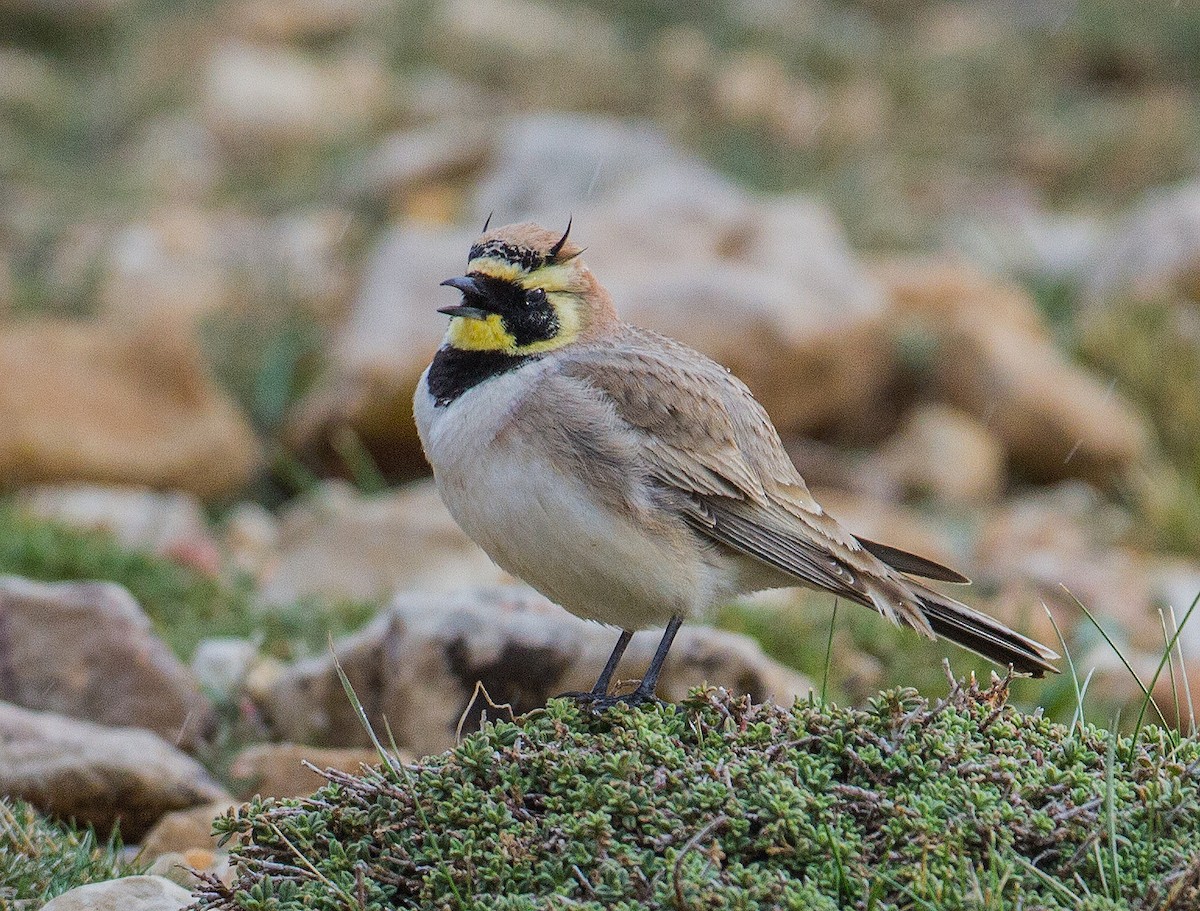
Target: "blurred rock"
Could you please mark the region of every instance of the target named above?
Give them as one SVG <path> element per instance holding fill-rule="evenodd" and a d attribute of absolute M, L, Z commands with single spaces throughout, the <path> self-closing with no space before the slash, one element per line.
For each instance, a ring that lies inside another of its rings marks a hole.
<path fill-rule="evenodd" d="M 1200 288 L 1200 180 L 1153 191 L 1114 227 L 1108 236 L 1097 244 L 1085 279 L 1085 300 L 1095 305 L 1121 294 L 1144 298 L 1160 295 L 1179 287 Z"/>
<path fill-rule="evenodd" d="M 773 137 L 792 149 L 809 147 L 815 144 L 818 132 L 827 117 L 826 105 L 813 87 L 791 74 L 778 57 L 759 51 L 742 51 L 734 54 L 718 65 L 713 76 L 710 94 L 715 111 L 726 120 L 744 127 L 765 128 Z"/>
<path fill-rule="evenodd" d="M 127 590 L 110 582 L 44 583 L 0 575 L 0 698 L 29 708 L 50 711 L 95 722 L 147 729 L 189 749 L 210 733 L 215 721 L 213 709 L 186 668 L 154 633 L 149 620 Z"/>
<path fill-rule="evenodd" d="M 197 646 L 191 658 L 190 669 L 199 686 L 213 698 L 223 702 L 233 698 L 254 667 L 259 658 L 259 648 L 253 641 L 231 637 L 203 639 Z"/>
<path fill-rule="evenodd" d="M 167 330 L 124 331 L 88 323 L 32 320 L 0 328 L 0 375 L 8 378 L 0 388 L 0 480 L 10 484 L 56 483 L 79 480 L 155 486 L 183 490 L 204 498 L 226 495 L 246 483 L 260 461 L 258 442 L 234 403 L 211 382 L 194 342 Z"/>
<path fill-rule="evenodd" d="M 234 506 L 227 514 L 221 536 L 222 543 L 234 568 L 249 575 L 256 580 L 261 580 L 271 571 L 278 551 L 278 524 L 274 515 L 259 503 L 243 502 Z"/>
<path fill-rule="evenodd" d="M 175 207 L 194 205 L 212 195 L 225 175 L 220 146 L 214 133 L 193 116 L 171 114 L 150 122 L 126 152 L 130 165 L 152 189 L 157 200 L 171 203 Z"/>
<path fill-rule="evenodd" d="M 204 79 L 203 104 L 206 122 L 228 148 L 242 155 L 262 155 L 270 148 L 321 143 L 361 136 L 384 120 L 391 104 L 388 72 L 376 61 L 363 55 L 319 62 L 303 54 L 281 48 L 229 42 L 218 47 L 210 59 Z"/>
<path fill-rule="evenodd" d="M 350 279 L 346 270 L 344 241 L 353 216 L 340 210 L 306 210 L 267 220 L 231 212 L 215 212 L 182 206 L 121 227 L 110 240 L 100 262 L 100 315 L 106 320 L 135 324 L 146 321 L 191 327 L 201 318 L 223 311 L 254 310 L 254 298 L 283 299 L 318 317 L 341 310 L 349 291 Z"/>
<path fill-rule="evenodd" d="M 981 504 L 997 500 L 1005 485 L 1004 449 L 986 426 L 965 412 L 944 405 L 930 404 L 917 407 L 910 412 L 899 432 L 889 440 L 879 454 L 879 461 L 911 496 L 930 496 L 946 504 L 963 505 Z"/>
<path fill-rule="evenodd" d="M 269 42 L 300 42 L 328 39 L 362 25 L 376 16 L 389 10 L 389 4 L 380 0 L 248 0 L 234 8 L 235 27 L 248 39 Z"/>
<path fill-rule="evenodd" d="M 288 743 L 256 744 L 241 751 L 230 766 L 230 777 L 238 782 L 246 782 L 239 789 L 239 793 L 248 799 L 258 794 L 263 797 L 280 798 L 309 795 L 328 782 L 325 778 L 304 765 L 305 760 L 320 769 L 331 768 L 357 774 L 361 771 L 360 766 L 379 766 L 379 756 L 373 747 L 325 748 Z M 411 757 L 401 756 L 402 761 L 411 761 Z"/>
<path fill-rule="evenodd" d="M 365 629 L 337 644 L 334 650 L 374 725 L 382 732 L 385 718 L 399 745 L 419 756 L 440 751 L 455 743 L 455 730 L 466 713 L 465 730 L 472 730 L 487 701 L 472 697 L 479 681 L 496 704 L 509 703 L 516 714 L 531 710 L 559 692 L 589 690 L 616 641 L 617 631 L 578 619 L 523 587 L 496 587 L 448 594 L 400 594 L 386 613 Z M 757 644 L 746 637 L 701 626 L 684 625 L 663 670 L 658 691 L 663 699 L 678 700 L 692 687 L 706 681 L 761 700 L 771 698 L 785 703 L 811 689 L 808 680 L 767 658 Z M 366 744 L 368 739 L 347 699 L 328 656 L 297 663 L 280 679 L 266 710 L 277 733 L 293 741 Z M 650 631 L 636 634 L 614 680 L 637 680 L 647 666 L 662 632 Z"/>
<path fill-rule="evenodd" d="M 1122 543 L 1131 519 L 1124 511 L 1103 501 L 1094 490 L 1076 482 L 1010 499 L 981 525 L 976 546 L 976 556 L 982 578 L 1024 594 L 1026 603 L 1045 603 L 1053 612 L 1065 636 L 1074 628 L 1091 626 L 1076 601 L 1083 603 L 1095 616 L 1120 631 L 1134 648 L 1151 650 L 1162 640 L 1150 583 L 1150 561 Z M 1040 623 L 1035 611 L 1031 618 Z"/>
<path fill-rule="evenodd" d="M 507 576 L 459 529 L 442 503 L 432 482 L 422 482 L 377 496 L 362 496 L 342 482 L 329 482 L 314 495 L 288 509 L 280 519 L 278 552 L 271 571 L 262 582 L 261 597 L 268 603 L 285 604 L 307 596 L 361 600 L 386 599 L 400 589 L 440 591 L 506 580 Z"/>
<path fill-rule="evenodd" d="M 221 800 L 206 804 L 165 814 L 141 840 L 140 846 L 142 859 L 151 860 L 165 854 L 183 854 L 194 849 L 201 849 L 211 852 L 218 851 L 217 837 L 212 834 L 213 822 L 238 804 L 229 800 Z"/>
<path fill-rule="evenodd" d="M 193 900 L 190 891 L 164 877 L 155 875 L 136 875 L 77 887 L 61 894 L 43 906 L 41 911 L 176 911 L 190 905 Z"/>
<path fill-rule="evenodd" d="M 1138 413 L 1113 391 L 1067 360 L 1055 347 L 1033 301 L 1016 287 L 992 282 L 969 268 L 935 263 L 897 263 L 879 271 L 893 302 L 892 331 L 898 335 L 915 330 L 926 334 L 932 342 L 930 358 L 919 370 L 926 375 L 930 395 L 976 416 L 1004 445 L 1010 462 L 1029 478 L 1043 482 L 1078 477 L 1109 486 L 1145 455 L 1146 429 Z"/>
<path fill-rule="evenodd" d="M 412 398 L 420 375 L 430 362 L 446 329 L 447 319 L 436 311 L 453 298 L 438 286 L 442 280 L 462 272 L 475 232 L 407 225 L 386 234 L 372 258 L 350 316 L 333 343 L 329 358 L 330 370 L 325 380 L 295 408 L 289 419 L 288 442 L 293 449 L 338 464 L 332 444 L 348 429 L 353 432 L 387 474 L 404 474 L 427 469 L 412 417 Z"/>
<path fill-rule="evenodd" d="M 107 727 L 46 712 L 37 712 L 0 702 L 0 793 L 27 801 L 44 813 L 94 827 L 103 834 L 119 821 L 123 838 L 136 842 L 164 813 L 230 798 L 199 764 L 152 733 L 136 728 Z"/>
<path fill-rule="evenodd" d="M 25 514 L 87 530 L 101 531 L 111 535 L 126 548 L 171 556 L 207 554 L 203 568 L 210 568 L 219 562 L 219 554 L 200 503 L 191 495 L 175 492 L 160 492 L 141 487 L 85 484 L 25 488 L 17 494 L 16 503 Z"/>
<path fill-rule="evenodd" d="M 439 122 L 386 136 L 376 147 L 367 160 L 360 175 L 349 178 L 350 182 L 370 197 L 397 207 L 406 195 L 422 190 L 430 184 L 464 176 L 482 166 L 491 149 L 492 127 L 488 122 L 443 119 Z"/>

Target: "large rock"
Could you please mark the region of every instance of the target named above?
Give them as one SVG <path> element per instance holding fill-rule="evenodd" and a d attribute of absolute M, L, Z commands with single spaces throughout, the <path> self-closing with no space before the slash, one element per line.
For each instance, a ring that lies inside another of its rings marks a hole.
<path fill-rule="evenodd" d="M 360 773 L 362 766 L 378 766 L 380 759 L 373 747 L 318 747 L 289 743 L 266 743 L 247 747 L 236 756 L 230 767 L 229 776 L 239 783 L 239 793 L 248 798 L 258 794 L 263 797 L 280 798 L 309 795 L 327 782 L 325 776 L 311 770 L 306 763 L 323 770 L 330 768 L 356 774 Z"/>
<path fill-rule="evenodd" d="M 491 210 L 496 223 L 530 219 L 564 226 L 573 212 L 575 238 L 589 248 L 585 257 L 628 321 L 671 334 L 727 365 L 746 380 L 785 433 L 848 429 L 852 436 L 878 437 L 877 421 L 858 417 L 874 411 L 893 374 L 892 348 L 883 330 L 884 296 L 856 260 L 828 211 L 801 197 L 760 198 L 742 190 L 646 126 L 575 114 L 515 119 L 503 130 L 474 195 L 468 229 L 457 231 L 402 225 L 385 238 L 376 252 L 351 317 L 334 346 L 331 375 L 294 413 L 291 439 L 296 449 L 317 451 L 350 427 L 386 471 L 395 472 L 423 465 L 411 417 L 411 399 L 417 380 L 444 333 L 446 321 L 435 309 L 446 300 L 438 282 L 461 271 L 472 238 Z"/>
<path fill-rule="evenodd" d="M 1113 227 L 1108 236 L 1096 244 L 1085 280 L 1085 297 L 1094 305 L 1120 294 L 1148 297 L 1166 293 L 1181 286 L 1195 294 L 1200 293 L 1200 180 L 1178 186 L 1151 191 L 1144 200 Z"/>
<path fill-rule="evenodd" d="M 290 508 L 281 518 L 276 555 L 260 589 L 265 602 L 288 603 L 307 596 L 363 600 L 386 599 L 400 589 L 442 591 L 510 579 L 457 526 L 442 503 L 432 482 L 422 482 L 377 496 L 363 496 L 342 482 L 329 482 L 308 499 Z"/>
<path fill-rule="evenodd" d="M 260 462 L 259 446 L 237 406 L 212 383 L 194 343 L 170 331 L 147 328 L 134 333 L 87 323 L 32 320 L 0 328 L 0 446 L 0 482 L 30 484 L 85 480 L 180 489 L 204 498 L 225 495 L 246 483 Z"/>
<path fill-rule="evenodd" d="M 878 269 L 892 299 L 891 329 L 898 338 L 919 332 L 930 341 L 925 363 L 920 366 L 927 394 L 977 417 L 1003 442 L 1010 463 L 1033 480 L 1046 481 L 1081 477 L 1107 486 L 1142 459 L 1146 450 L 1146 429 L 1140 416 L 1111 388 L 1071 363 L 1057 350 L 1032 300 L 1017 288 L 990 280 L 971 269 L 955 265 L 905 262 Z"/>
<path fill-rule="evenodd" d="M 484 697 L 474 697 L 478 682 L 496 704 L 508 704 L 518 714 L 541 705 L 557 693 L 590 689 L 616 641 L 617 631 L 576 618 L 522 587 L 497 587 L 450 594 L 401 594 L 384 615 L 334 649 L 377 731 L 385 731 L 385 719 L 400 746 L 420 756 L 450 747 L 465 712 L 468 731 L 487 707 Z M 809 690 L 809 681 L 766 657 L 759 646 L 748 637 L 690 624 L 681 630 L 662 673 L 659 695 L 677 701 L 692 687 L 706 681 L 762 700 L 770 698 L 785 703 Z M 292 741 L 365 745 L 369 740 L 345 695 L 329 656 L 300 662 L 281 677 L 264 710 L 278 733 Z M 660 636 L 659 630 L 636 634 L 614 679 L 636 681 L 648 665 Z"/>
<path fill-rule="evenodd" d="M 25 800 L 43 812 L 106 831 L 119 822 L 123 838 L 134 842 L 156 821 L 167 812 L 230 798 L 198 763 L 152 733 L 141 729 L 107 727 L 55 714 L 36 712 L 0 701 L 0 793 Z"/>
<path fill-rule="evenodd" d="M 129 592 L 119 585 L 96 582 L 46 584 L 9 576 L 0 578 L 0 698 L 34 709 L 46 710 L 94 722 L 142 728 L 154 732 L 172 742 L 192 747 L 210 732 L 215 722 L 213 710 L 188 671 L 153 631 L 149 620 Z"/>
<path fill-rule="evenodd" d="M 42 907 L 42 911 L 176 911 L 193 903 L 192 895 L 188 890 L 162 876 L 138 875 L 81 886 L 60 895 Z"/>

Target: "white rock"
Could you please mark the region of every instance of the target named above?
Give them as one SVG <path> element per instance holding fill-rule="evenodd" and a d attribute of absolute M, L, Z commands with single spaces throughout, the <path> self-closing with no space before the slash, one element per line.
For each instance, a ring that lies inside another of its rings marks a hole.
<path fill-rule="evenodd" d="M 81 886 L 60 895 L 43 906 L 42 911 L 175 911 L 192 903 L 192 894 L 179 885 L 161 876 L 139 875 Z"/>

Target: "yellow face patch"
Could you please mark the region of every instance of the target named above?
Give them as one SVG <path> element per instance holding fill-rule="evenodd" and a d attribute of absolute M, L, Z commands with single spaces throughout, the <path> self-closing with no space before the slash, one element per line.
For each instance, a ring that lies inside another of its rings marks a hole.
<path fill-rule="evenodd" d="M 517 347 L 515 338 L 504 327 L 500 314 L 491 314 L 484 320 L 462 317 L 452 317 L 449 328 L 447 339 L 450 345 L 461 350 L 474 351 L 501 351 L 515 354 Z"/>
<path fill-rule="evenodd" d="M 452 316 L 446 340 L 453 347 L 465 351 L 498 352 L 514 355 L 539 354 L 562 347 L 576 340 L 582 330 L 581 303 L 573 290 L 573 278 L 569 264 L 549 264 L 531 272 L 526 272 L 516 264 L 492 257 L 481 257 L 469 262 L 467 274 L 486 277 L 508 282 L 527 290 L 538 288 L 544 290 L 557 318 L 558 329 L 554 337 L 519 345 L 499 314 L 489 314 L 485 319 Z"/>

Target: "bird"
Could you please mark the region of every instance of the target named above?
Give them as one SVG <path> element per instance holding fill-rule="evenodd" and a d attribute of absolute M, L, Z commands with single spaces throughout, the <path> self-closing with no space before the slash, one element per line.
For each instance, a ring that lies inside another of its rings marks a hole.
<path fill-rule="evenodd" d="M 933 589 L 927 582 L 967 583 L 966 577 L 932 560 L 851 534 L 813 498 L 765 410 L 730 371 L 682 343 L 621 321 L 611 297 L 584 262 L 569 223 L 563 234 L 526 222 L 485 230 L 470 247 L 466 273 L 440 283 L 462 294 L 459 302 L 438 309 L 450 318 L 443 342 L 420 379 L 414 398 L 414 420 L 440 496 L 458 525 L 503 569 L 577 616 L 619 629 L 619 637 L 591 692 L 575 695 L 600 706 L 653 701 L 663 663 L 683 620 L 704 617 L 737 596 L 768 589 L 803 585 L 865 606 L 929 639 L 943 637 L 1023 676 L 1057 673 L 1054 650 Z M 656 653 L 636 689 L 622 697 L 609 694 L 611 678 L 635 630 L 665 628 Z"/>

